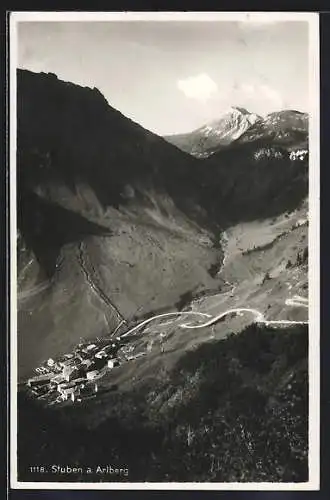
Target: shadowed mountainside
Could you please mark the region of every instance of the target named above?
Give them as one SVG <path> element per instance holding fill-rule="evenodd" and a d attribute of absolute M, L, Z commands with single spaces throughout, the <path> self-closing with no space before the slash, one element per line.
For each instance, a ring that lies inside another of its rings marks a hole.
<path fill-rule="evenodd" d="M 256 220 L 274 216 L 294 210 L 308 194 L 308 156 L 302 161 L 292 161 L 284 148 L 275 144 L 268 140 L 257 140 L 250 143 L 234 144 L 204 160 L 204 178 L 205 188 L 204 205 L 208 211 L 218 222 L 223 227 L 239 222 Z"/>
<path fill-rule="evenodd" d="M 19 331 L 32 331 L 39 348 L 28 346 L 26 338 L 22 334 L 21 358 L 26 371 L 53 349 L 64 352 L 81 336 L 93 337 L 115 328 L 117 320 L 94 291 L 100 289 L 121 313 L 124 318 L 129 318 L 139 310 L 144 313 L 175 306 L 184 294 L 219 289 L 222 283 L 215 272 L 208 271 L 219 268 L 223 256 L 219 236 L 225 228 L 245 220 L 265 219 L 295 208 L 307 193 L 307 163 L 290 161 L 278 148 L 261 141 L 229 147 L 205 160 L 197 160 L 127 118 L 111 107 L 97 89 L 86 88 L 58 80 L 55 75 L 18 70 L 18 144 L 17 167 L 19 210 L 18 227 L 22 244 L 18 245 L 19 255 L 18 281 L 20 290 L 25 298 L 19 309 Z M 29 296 L 28 290 L 51 278 L 51 286 L 45 294 Z M 91 278 L 87 283 L 79 259 L 80 243 L 84 243 L 84 257 Z M 67 295 L 63 304 L 63 289 Z"/>
<path fill-rule="evenodd" d="M 133 122 L 111 107 L 97 89 L 83 87 L 59 80 L 54 74 L 37 74 L 26 71 L 18 70 L 18 161 L 19 187 L 33 189 L 45 183 L 61 181 L 74 191 L 77 182 L 84 181 L 91 187 L 103 206 L 125 204 L 124 188 L 127 184 L 142 185 L 144 190 L 151 184 L 170 193 L 176 202 L 180 203 L 182 193 L 190 187 L 187 178 L 193 163 L 190 157 L 180 152 L 164 140 Z"/>
<path fill-rule="evenodd" d="M 105 235 L 110 236 L 111 231 L 107 228 L 90 221 L 79 214 L 68 210 L 36 195 L 32 192 L 26 191 L 21 193 L 18 205 L 18 226 L 25 239 L 24 243 L 38 258 L 39 264 L 49 278 L 54 274 L 57 259 L 61 249 L 64 245 L 80 240 L 89 235 Z"/>

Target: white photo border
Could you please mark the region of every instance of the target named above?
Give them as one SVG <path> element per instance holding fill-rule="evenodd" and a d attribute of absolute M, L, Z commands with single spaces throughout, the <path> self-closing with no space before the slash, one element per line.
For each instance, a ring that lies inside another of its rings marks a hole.
<path fill-rule="evenodd" d="M 265 491 L 269 490 L 286 491 L 316 491 L 320 489 L 320 134 L 319 119 L 320 77 L 319 52 L 319 14 L 299 12 L 140 12 L 35 12 L 10 12 L 9 18 L 10 42 L 9 65 L 10 87 L 10 125 L 9 136 L 10 152 L 9 156 L 10 232 L 10 346 L 10 452 L 10 485 L 12 489 L 94 490 L 226 490 Z M 143 21 L 158 21 L 162 22 L 179 21 L 189 22 L 194 21 L 231 21 L 259 23 L 291 21 L 306 21 L 309 26 L 309 90 L 310 106 L 309 139 L 310 154 L 309 161 L 309 332 L 309 481 L 302 483 L 196 483 L 192 482 L 180 483 L 138 483 L 32 482 L 18 481 L 17 475 L 17 304 L 16 271 L 17 267 L 16 250 L 17 221 L 16 188 L 16 144 L 17 136 L 16 91 L 17 45 L 17 24 L 21 22 L 71 22 Z"/>

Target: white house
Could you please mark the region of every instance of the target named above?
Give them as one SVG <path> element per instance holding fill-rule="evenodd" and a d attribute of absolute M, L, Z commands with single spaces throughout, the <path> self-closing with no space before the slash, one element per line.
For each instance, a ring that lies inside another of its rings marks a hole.
<path fill-rule="evenodd" d="M 117 366 L 119 366 L 119 360 L 115 358 L 108 360 L 107 366 L 111 369 Z"/>
<path fill-rule="evenodd" d="M 89 351 L 94 350 L 97 348 L 96 344 L 91 344 L 89 345 L 88 345 L 86 349 Z"/>
<path fill-rule="evenodd" d="M 86 376 L 88 380 L 92 380 L 96 378 L 100 373 L 98 370 L 93 370 L 88 372 L 87 371 Z"/>

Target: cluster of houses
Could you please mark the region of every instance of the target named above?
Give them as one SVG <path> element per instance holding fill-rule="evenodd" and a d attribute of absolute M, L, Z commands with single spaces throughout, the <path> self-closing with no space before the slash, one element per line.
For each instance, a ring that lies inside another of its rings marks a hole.
<path fill-rule="evenodd" d="M 261 148 L 253 154 L 256 160 L 265 159 L 281 159 L 285 156 L 283 152 L 274 148 Z M 292 161 L 303 161 L 307 158 L 308 154 L 308 149 L 300 149 L 298 150 L 294 150 L 289 153 L 289 159 Z"/>
<path fill-rule="evenodd" d="M 306 158 L 308 154 L 308 150 L 304 149 L 300 149 L 302 150 L 291 151 L 290 154 L 290 160 L 296 161 L 294 160 L 303 161 L 306 159 Z"/>
<path fill-rule="evenodd" d="M 254 154 L 254 156 L 255 160 L 274 159 L 282 159 L 283 157 L 283 152 L 272 147 L 265 147 L 258 149 Z"/>
<path fill-rule="evenodd" d="M 109 369 L 113 369 L 120 364 L 120 359 L 118 356 L 118 351 L 123 345 L 119 336 L 110 343 L 103 341 L 98 341 L 94 343 L 79 344 L 73 353 L 66 354 L 56 360 L 50 358 L 36 369 L 37 375 L 31 378 L 27 381 L 27 385 L 36 397 L 48 398 L 54 403 L 68 400 L 79 401 L 85 396 L 97 392 L 98 388 L 96 380 L 103 376 Z"/>

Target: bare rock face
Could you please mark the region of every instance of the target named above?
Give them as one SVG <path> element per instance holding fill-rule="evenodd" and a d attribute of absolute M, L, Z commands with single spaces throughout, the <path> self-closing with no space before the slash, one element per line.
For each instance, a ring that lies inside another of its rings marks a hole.
<path fill-rule="evenodd" d="M 261 117 L 253 113 L 249 113 L 246 109 L 238 107 L 232 107 L 222 115 L 220 119 L 207 124 L 190 133 L 174 135 L 165 137 L 169 142 L 174 144 L 184 151 L 199 158 L 204 158 L 209 156 L 219 149 L 219 147 L 225 146 L 240 138 L 251 126 L 262 121 Z"/>

